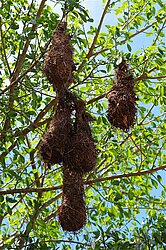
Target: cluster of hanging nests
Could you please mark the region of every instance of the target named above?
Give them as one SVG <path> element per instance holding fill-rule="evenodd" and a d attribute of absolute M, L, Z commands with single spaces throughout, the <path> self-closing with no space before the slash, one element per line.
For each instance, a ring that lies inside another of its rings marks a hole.
<path fill-rule="evenodd" d="M 83 227 L 86 222 L 86 208 L 84 198 L 83 174 L 92 171 L 96 165 L 97 153 L 96 147 L 92 135 L 89 123 L 93 118 L 86 110 L 85 102 L 73 93 L 69 91 L 68 87 L 73 82 L 73 71 L 74 69 L 73 54 L 70 38 L 66 31 L 67 24 L 66 21 L 61 21 L 54 32 L 51 45 L 46 56 L 44 66 L 44 71 L 49 81 L 52 85 L 57 95 L 58 103 L 47 132 L 44 135 L 39 145 L 39 151 L 43 162 L 49 165 L 57 164 L 61 164 L 63 173 L 63 188 L 62 203 L 58 211 L 59 222 L 63 230 L 75 232 Z M 134 91 L 134 82 L 133 75 L 129 72 L 129 67 L 124 59 L 117 67 L 115 71 L 115 81 L 113 87 L 107 96 L 109 104 L 107 117 L 110 123 L 114 126 L 126 131 L 133 125 L 136 112 L 136 97 Z"/>
<path fill-rule="evenodd" d="M 53 35 L 52 42 L 47 54 L 44 65 L 44 71 L 48 79 L 56 92 L 58 101 L 55 112 L 50 123 L 48 130 L 44 135 L 39 144 L 39 150 L 42 161 L 48 165 L 61 164 L 63 173 L 62 203 L 58 211 L 59 222 L 63 230 L 75 232 L 83 227 L 86 222 L 86 208 L 84 198 L 83 174 L 92 170 L 96 166 L 97 153 L 96 146 L 93 139 L 89 123 L 93 118 L 86 110 L 85 102 L 73 93 L 69 91 L 68 87 L 73 80 L 73 53 L 69 35 L 66 32 L 66 21 L 61 21 L 57 27 Z"/>
<path fill-rule="evenodd" d="M 132 74 L 130 73 L 129 66 L 124 59 L 123 59 L 121 63 L 119 64 L 115 70 L 115 79 L 114 84 L 111 90 L 107 95 L 108 101 L 109 102 L 108 109 L 108 114 L 107 116 L 110 123 L 114 126 L 121 129 L 126 131 L 134 124 L 134 120 L 136 115 L 136 101 L 137 99 L 134 90 L 134 79 Z"/>

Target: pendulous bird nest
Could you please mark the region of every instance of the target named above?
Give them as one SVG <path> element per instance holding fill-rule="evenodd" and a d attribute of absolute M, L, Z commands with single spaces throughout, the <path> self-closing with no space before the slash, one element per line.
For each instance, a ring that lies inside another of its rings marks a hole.
<path fill-rule="evenodd" d="M 72 106 L 70 101 L 67 96 L 66 94 L 63 99 L 63 102 L 61 99 L 59 102 L 56 109 L 55 114 L 54 114 L 52 119 L 48 130 L 39 144 L 39 150 L 41 157 L 44 162 L 49 164 L 52 165 L 58 163 L 62 163 L 65 149 L 65 146 L 69 139 L 69 136 L 71 128 L 71 121 L 70 119 L 72 110 Z"/>
<path fill-rule="evenodd" d="M 85 225 L 86 221 L 86 210 L 84 198 L 84 193 L 83 178 L 82 173 L 79 173 L 75 171 L 71 171 L 71 170 L 67 165 L 63 165 L 63 190 L 62 203 L 58 211 L 58 218 L 63 230 L 68 231 L 70 231 L 74 232 L 79 230 Z"/>
<path fill-rule="evenodd" d="M 73 63 L 73 52 L 71 44 L 70 37 L 66 32 L 67 23 L 63 20 L 58 25 L 53 35 L 52 41 L 44 62 L 44 71 L 48 79 L 56 92 L 58 100 L 56 111 L 53 116 L 48 130 L 39 144 L 39 150 L 42 160 L 49 165 L 52 165 L 58 163 L 63 165 L 62 169 L 63 173 L 63 188 L 62 203 L 58 211 L 59 222 L 63 230 L 75 232 L 81 229 L 86 224 L 86 208 L 84 198 L 83 173 L 91 171 L 96 165 L 97 152 L 90 128 L 89 123 L 92 118 L 85 110 L 85 104 L 83 101 L 67 90 L 69 85 L 72 83 L 73 79 L 74 61 Z"/>
<path fill-rule="evenodd" d="M 115 81 L 113 86 L 111 90 L 108 94 L 107 97 L 109 102 L 108 109 L 108 114 L 107 116 L 110 123 L 114 126 L 123 130 L 128 130 L 134 123 L 135 118 L 137 109 L 136 108 L 136 101 L 137 99 L 134 90 L 134 80 L 133 75 L 129 72 L 129 67 L 125 60 L 123 59 L 122 61 L 117 67 L 115 71 Z"/>
<path fill-rule="evenodd" d="M 67 145 L 64 157 L 64 161 L 69 167 L 71 169 L 76 171 L 86 173 L 84 172 L 89 172 L 95 167 L 97 158 L 97 151 L 96 146 L 94 142 L 89 124 L 89 122 L 93 119 L 91 115 L 85 111 L 85 103 L 81 100 L 77 100 L 76 107 L 76 116 L 74 125 L 70 137 L 70 143 Z"/>
<path fill-rule="evenodd" d="M 46 56 L 43 70 L 47 77 L 49 81 L 53 84 L 54 90 L 59 91 L 61 91 L 64 86 L 67 86 L 71 84 L 73 80 L 73 70 L 74 66 L 73 59 L 73 52 L 71 44 L 70 37 L 66 32 L 67 23 L 63 20 L 58 25 L 54 32 L 50 47 Z"/>

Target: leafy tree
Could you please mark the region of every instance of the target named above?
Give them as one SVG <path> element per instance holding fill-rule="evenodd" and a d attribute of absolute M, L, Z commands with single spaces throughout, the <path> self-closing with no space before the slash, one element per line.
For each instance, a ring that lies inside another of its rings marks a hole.
<path fill-rule="evenodd" d="M 79 0 L 55 1 L 1 0 L 0 17 L 0 59 L 1 73 L 0 84 L 0 135 L 1 189 L 0 194 L 1 206 L 0 210 L 1 226 L 1 249 L 166 249 L 166 217 L 165 213 L 166 201 L 165 171 L 166 167 L 165 146 L 166 124 L 166 87 L 165 82 L 166 74 L 164 52 L 165 54 L 165 29 L 166 25 L 164 0 L 120 1 L 103 0 L 103 11 L 97 26 L 93 25 L 93 20 Z M 90 174 L 84 175 L 87 213 L 87 223 L 81 231 L 74 234 L 63 232 L 56 217 L 58 208 L 61 203 L 61 189 L 62 181 L 61 166 L 55 164 L 50 170 L 45 167 L 38 154 L 37 146 L 47 128 L 56 104 L 56 95 L 51 85 L 42 72 L 44 57 L 54 30 L 62 16 L 56 10 L 57 5 L 67 14 L 68 24 L 68 32 L 71 36 L 76 68 L 74 75 L 75 79 L 70 89 L 79 96 L 86 101 L 88 111 L 92 113 L 96 119 L 90 124 L 97 144 L 99 154 L 96 168 Z M 123 56 L 129 64 L 134 75 L 135 91 L 139 99 L 137 103 L 137 117 L 134 127 L 126 132 L 111 126 L 106 118 L 108 101 L 105 94 L 111 89 L 114 79 L 114 68 L 120 61 Z"/>

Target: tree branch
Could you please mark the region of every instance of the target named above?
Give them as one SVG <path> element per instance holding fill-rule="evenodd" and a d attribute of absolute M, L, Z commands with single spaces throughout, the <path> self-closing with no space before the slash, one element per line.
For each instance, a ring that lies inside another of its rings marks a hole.
<path fill-rule="evenodd" d="M 21 131 L 16 133 L 16 134 L 12 135 L 15 137 L 19 137 L 17 136 L 23 135 L 25 136 L 26 135 L 33 129 L 35 129 L 43 125 L 44 124 L 48 123 L 50 120 L 50 118 L 45 119 L 45 120 L 40 122 L 40 121 L 51 108 L 57 103 L 57 99 L 53 99 L 38 115 L 34 121 L 34 122 L 31 123 L 28 127 Z M 0 156 L 0 160 L 4 158 L 17 144 L 17 140 L 19 139 L 16 139 L 13 143 L 8 149 L 7 151 L 2 153 Z"/>
<path fill-rule="evenodd" d="M 24 59 L 25 59 L 28 48 L 30 44 L 30 40 L 31 41 L 29 37 L 28 37 L 24 46 L 22 54 L 20 54 L 17 60 L 16 66 L 13 73 L 11 81 L 11 83 L 16 80 L 16 77 L 17 79 L 19 73 L 23 66 Z M 40 17 L 45 4 L 46 0 L 42 0 L 40 3 L 36 18 L 36 20 L 35 25 L 34 23 L 31 29 L 31 32 L 34 32 L 36 30 L 37 26 L 37 22 L 39 18 Z"/>
<path fill-rule="evenodd" d="M 113 176 L 103 178 L 99 178 L 95 180 L 91 180 L 84 182 L 87 186 L 87 184 L 92 184 L 105 181 L 109 180 L 118 179 L 127 178 L 135 176 L 139 176 L 148 174 L 152 174 L 153 172 L 157 172 L 157 171 L 166 169 L 166 165 L 162 165 L 164 166 L 155 167 L 157 168 L 152 168 L 148 170 L 141 171 L 130 173 L 124 174 L 120 174 Z"/>
<path fill-rule="evenodd" d="M 92 43 L 86 56 L 87 59 L 89 59 L 92 55 L 95 45 L 97 41 L 97 39 L 99 35 L 101 28 L 101 27 L 103 23 L 104 18 L 110 3 L 110 0 L 107 0 L 107 2 L 104 9 L 100 19 L 98 27 L 95 35 L 93 39 Z M 82 67 L 83 69 L 83 63 L 81 64 L 80 65 L 77 70 L 78 72 L 81 71 Z"/>
<path fill-rule="evenodd" d="M 57 239 L 53 239 L 51 240 L 39 241 L 39 243 L 65 243 L 76 244 L 81 245 L 87 247 L 91 247 L 91 245 L 86 243 L 83 243 L 79 241 L 67 240 Z M 30 246 L 36 243 L 29 243 L 31 244 L 27 244 L 26 246 Z"/>
<path fill-rule="evenodd" d="M 43 55 L 44 53 L 30 65 L 29 68 L 24 71 L 21 75 L 11 82 L 9 86 L 8 86 L 3 90 L 2 90 L 0 94 L 2 95 L 3 94 L 8 90 L 11 88 L 17 83 L 29 72 L 30 72 L 31 69 L 38 63 L 40 59 Z"/>
<path fill-rule="evenodd" d="M 123 31 L 126 27 L 128 27 L 131 22 L 136 19 L 136 17 L 140 15 L 143 10 L 144 10 L 147 5 L 149 5 L 149 1 L 145 2 L 145 3 L 139 11 L 137 11 L 135 15 L 131 15 L 131 19 L 128 19 L 124 24 L 122 27 Z"/>
<path fill-rule="evenodd" d="M 24 135 L 24 136 L 28 134 L 31 130 L 32 132 L 32 129 L 35 129 L 49 122 L 50 120 L 50 118 L 45 119 L 44 121 L 38 122 L 34 122 L 32 123 L 26 128 L 15 135 L 16 136 Z M 3 152 L 0 156 L 0 160 L 2 159 L 10 153 L 17 144 L 18 139 L 18 137 L 8 149 L 7 151 Z"/>
<path fill-rule="evenodd" d="M 91 56 L 98 38 L 101 28 L 101 27 L 103 23 L 104 18 L 105 16 L 110 3 L 110 0 L 107 0 L 107 2 L 104 9 L 100 19 L 98 27 L 95 35 L 93 39 L 93 41 L 89 50 L 86 56 L 86 57 L 88 60 Z"/>
<path fill-rule="evenodd" d="M 135 82 L 142 80 L 149 79 L 165 79 L 166 77 L 165 75 L 159 76 L 148 76 L 148 74 L 143 73 L 142 75 L 134 79 Z M 154 68 L 147 72 L 150 73 L 154 70 L 157 68 L 156 67 L 152 67 Z"/>
<path fill-rule="evenodd" d="M 146 157 L 146 156 L 138 146 L 135 142 L 134 139 L 133 139 L 131 134 L 130 133 L 129 137 L 139 152 L 145 157 Z"/>
<path fill-rule="evenodd" d="M 141 80 L 148 79 L 165 79 L 166 77 L 165 75 L 161 76 L 156 76 L 152 77 L 147 75 L 149 74 L 156 69 L 156 66 L 154 67 L 147 72 L 149 73 L 144 74 L 146 73 L 144 73 L 138 77 L 134 79 L 134 82 L 137 82 Z M 87 104 L 91 104 L 105 97 L 106 97 L 106 96 L 110 91 L 110 90 L 106 92 L 102 94 L 101 94 L 98 96 L 94 98 L 93 98 L 87 102 Z M 165 63 L 166 61 L 166 60 L 164 61 Z"/>
<path fill-rule="evenodd" d="M 143 124 L 143 123 L 146 119 L 154 107 L 155 105 L 155 103 L 153 103 L 149 109 L 146 114 L 143 118 L 139 123 L 138 126 L 139 124 L 139 126 Z M 158 96 L 157 101 L 159 98 Z"/>
<path fill-rule="evenodd" d="M 34 152 L 35 154 L 34 150 L 32 150 L 31 144 L 27 135 L 26 134 L 26 139 L 29 149 L 31 150 L 29 154 L 30 156 L 30 158 L 32 169 L 37 171 L 37 169 L 34 158 Z M 37 188 L 38 187 L 40 187 L 40 183 L 39 179 L 38 172 L 35 172 L 34 175 Z"/>
<path fill-rule="evenodd" d="M 2 20 L 0 16 L 0 28 L 1 42 L 3 52 L 5 61 L 6 63 L 6 65 L 8 69 L 9 75 L 11 75 L 11 71 L 7 57 L 5 47 L 4 39 L 2 27 Z"/>
<path fill-rule="evenodd" d="M 58 214 L 58 208 L 57 210 L 48 215 L 45 219 L 44 217 L 44 222 L 47 223 L 53 218 L 55 218 Z"/>
<path fill-rule="evenodd" d="M 144 175 L 151 174 L 160 170 L 162 170 L 166 169 L 166 165 L 162 165 L 164 166 L 158 166 L 160 167 L 153 168 L 146 170 L 131 173 L 123 174 L 118 174 L 116 175 L 103 178 L 99 178 L 91 180 L 84 181 L 85 186 L 86 185 L 93 184 L 110 180 L 119 179 L 127 178 L 135 176 L 139 176 Z M 29 193 L 36 192 L 38 193 L 51 191 L 58 190 L 62 188 L 62 185 L 60 185 L 58 186 L 49 187 L 43 188 L 24 188 L 20 189 L 4 190 L 0 190 L 0 194 L 3 195 L 19 193 Z"/>
<path fill-rule="evenodd" d="M 24 61 L 26 56 L 27 51 L 30 44 L 30 38 L 28 37 L 26 41 L 25 46 L 24 46 L 22 54 L 19 54 L 18 57 L 15 67 L 15 68 L 12 74 L 11 73 L 10 85 L 12 84 L 11 88 L 10 86 L 9 101 L 9 110 L 11 111 L 13 110 L 14 102 L 14 87 L 15 87 L 12 83 L 16 80 L 23 66 Z M 7 117 L 6 117 L 3 128 L 3 136 L 4 136 L 10 124 L 10 116 L 9 116 Z M 42 11 L 46 0 L 42 0 L 39 7 L 37 14 L 37 20 L 40 16 Z M 36 30 L 37 26 L 37 21 L 32 27 L 31 32 L 34 32 Z"/>
<path fill-rule="evenodd" d="M 118 43 L 116 46 L 119 45 L 123 45 L 125 42 L 141 33 L 150 28 L 156 23 L 158 22 L 156 21 L 154 21 L 154 22 L 149 25 L 148 25 L 141 29 L 137 31 L 133 34 L 131 35 L 127 38 L 126 38 Z M 110 50 L 110 48 L 108 49 L 109 48 L 105 48 L 92 54 L 91 56 L 95 56 L 95 57 L 100 54 L 109 50 Z M 112 49 L 116 47 L 114 46 L 113 46 Z"/>

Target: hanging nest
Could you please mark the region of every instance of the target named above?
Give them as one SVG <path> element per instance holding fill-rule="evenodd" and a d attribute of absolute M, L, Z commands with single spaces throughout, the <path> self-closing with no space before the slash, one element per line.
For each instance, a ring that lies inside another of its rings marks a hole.
<path fill-rule="evenodd" d="M 64 161 L 69 167 L 71 169 L 75 171 L 82 172 L 90 172 L 95 167 L 97 158 L 97 151 L 96 146 L 94 142 L 89 124 L 89 121 L 93 120 L 92 116 L 88 113 L 85 110 L 85 104 L 82 100 L 78 100 L 76 104 L 76 117 L 75 121 L 74 128 L 71 132 L 70 140 L 70 144 L 67 145 L 66 151 L 64 157 Z"/>
<path fill-rule="evenodd" d="M 48 130 L 39 144 L 39 150 L 41 157 L 44 162 L 49 164 L 52 165 L 58 163 L 62 163 L 66 143 L 68 143 L 70 131 L 72 126 L 70 120 L 72 107 L 70 101 L 67 96 L 64 96 L 63 100 L 59 101 L 58 105 L 57 106 L 56 111 L 53 117 Z"/>
<path fill-rule="evenodd" d="M 111 90 L 108 94 L 107 97 L 109 102 L 108 109 L 108 114 L 107 116 L 110 123 L 114 126 L 123 130 L 128 130 L 134 123 L 135 118 L 136 114 L 136 100 L 137 100 L 136 96 L 134 92 L 134 80 L 133 76 L 129 71 L 129 67 L 125 60 L 123 59 L 121 63 L 118 66 L 115 71 L 115 82 Z"/>
<path fill-rule="evenodd" d="M 83 182 L 82 173 L 75 172 L 70 170 L 67 165 L 63 165 L 63 189 L 62 204 L 59 209 L 58 212 L 58 218 L 63 230 L 67 231 L 71 231 L 74 232 L 79 230 L 85 225 L 86 221 L 86 210 L 84 198 L 84 189 Z"/>
<path fill-rule="evenodd" d="M 73 73 L 72 73 L 74 68 L 73 57 L 73 52 L 71 44 L 70 37 L 66 32 L 66 29 L 67 25 L 66 21 L 62 20 L 58 25 L 54 32 L 52 40 L 51 45 L 46 56 L 44 64 L 44 69 L 43 69 L 49 81 L 53 84 L 54 90 L 58 92 L 58 91 L 71 84 L 73 80 Z"/>

